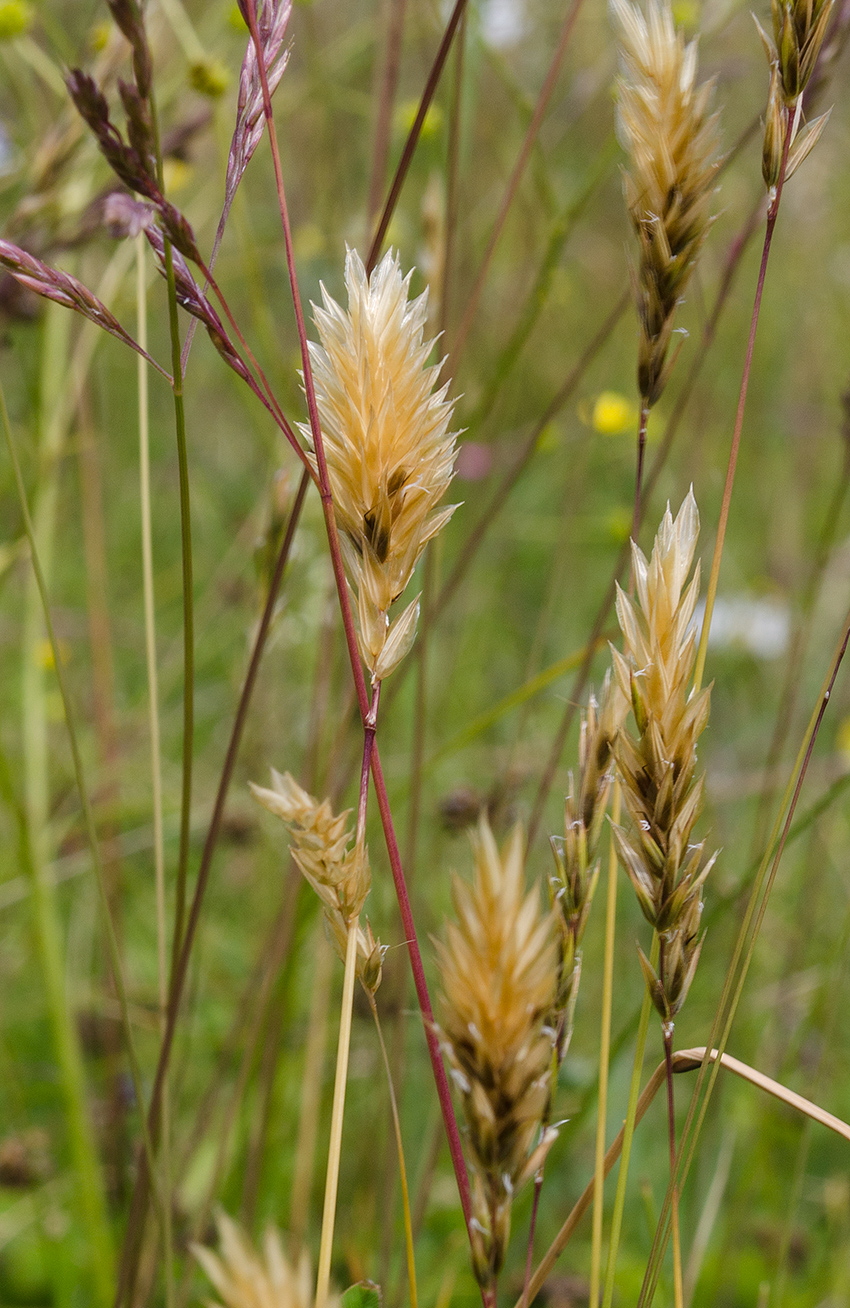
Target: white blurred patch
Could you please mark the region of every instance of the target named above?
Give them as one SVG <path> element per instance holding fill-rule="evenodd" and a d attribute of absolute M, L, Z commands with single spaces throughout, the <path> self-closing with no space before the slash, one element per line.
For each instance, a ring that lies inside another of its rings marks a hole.
<path fill-rule="evenodd" d="M 524 0 L 487 0 L 482 9 L 481 18 L 482 33 L 484 41 L 493 48 L 502 49 L 512 46 L 519 42 L 526 33 L 527 25 Z"/>
<path fill-rule="evenodd" d="M 14 160 L 14 153 L 11 140 L 3 124 L 0 122 L 0 176 L 12 171 Z"/>
<path fill-rule="evenodd" d="M 716 599 L 709 638 L 709 647 L 743 650 L 760 659 L 771 660 L 779 658 L 786 652 L 789 643 L 791 619 L 788 603 L 780 598 L 742 595 L 720 596 Z M 696 626 L 701 629 L 706 603 L 700 599 L 695 614 Z"/>

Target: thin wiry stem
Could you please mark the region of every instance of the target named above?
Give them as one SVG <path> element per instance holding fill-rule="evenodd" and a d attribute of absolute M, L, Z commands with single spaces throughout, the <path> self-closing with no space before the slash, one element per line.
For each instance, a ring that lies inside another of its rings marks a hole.
<path fill-rule="evenodd" d="M 168 992 L 168 973 L 161 758 L 158 678 L 157 667 L 150 473 L 148 376 L 146 362 L 140 354 L 137 360 L 138 417 L 144 625 L 150 746 L 158 974 L 161 1034 L 165 1028 Z M 137 240 L 137 336 L 142 349 L 147 350 L 147 319 L 144 234 L 139 233 Z M 162 1188 L 165 1196 L 171 1195 L 171 1158 L 169 1090 L 167 1080 L 163 1088 L 163 1121 L 160 1142 Z M 169 1301 L 173 1294 L 173 1244 L 171 1224 L 171 1204 L 167 1200 L 164 1211 L 165 1219 L 163 1238 Z"/>
<path fill-rule="evenodd" d="M 371 273 L 377 263 L 385 236 L 414 154 L 425 118 L 434 96 L 457 29 L 466 7 L 466 0 L 456 0 L 455 4 L 427 80 L 416 116 L 406 142 L 366 260 L 366 272 Z"/>
<path fill-rule="evenodd" d="M 637 446 L 637 455 L 634 504 L 631 537 L 637 542 L 642 510 L 641 499 L 643 476 L 644 460 L 649 412 L 649 408 L 645 400 L 642 400 L 640 407 Z"/>
<path fill-rule="evenodd" d="M 616 1264 L 625 1206 L 626 1188 L 634 1130 L 641 1118 L 639 1092 L 652 1002 L 648 987 L 645 987 L 640 1014 L 626 1119 L 620 1136 L 622 1155 L 618 1176 L 612 1220 L 603 1296 L 603 1308 L 611 1308 L 615 1284 Z M 657 964 L 659 944 L 658 936 L 654 933 L 650 961 L 653 966 Z M 661 1068 L 662 1077 L 666 1070 L 663 1062 Z M 608 1170 L 606 1154 L 606 1176 Z"/>
<path fill-rule="evenodd" d="M 700 691 L 705 666 L 707 647 L 718 582 L 739 449 L 757 329 L 769 254 L 780 205 L 792 134 L 793 110 L 785 108 L 785 135 L 780 172 L 775 193 L 768 207 L 764 241 L 756 289 L 742 377 L 715 544 L 706 596 L 705 611 L 694 673 L 694 693 Z"/>
<path fill-rule="evenodd" d="M 345 576 L 330 487 L 294 257 L 291 232 L 271 103 L 261 58 L 258 64 L 263 90 L 264 107 L 274 168 L 292 298 L 299 339 L 308 411 L 318 470 L 320 495 L 346 640 L 360 712 L 365 725 L 369 710 L 369 702 Z M 438 1093 L 447 1133 L 467 1230 L 471 1219 L 469 1183 L 448 1082 L 434 1027 L 433 1013 L 382 770 L 378 746 L 372 748 L 371 764 L 377 798 L 419 1002 Z M 254 0 L 246 0 L 249 28 L 259 52 Z"/>
<path fill-rule="evenodd" d="M 503 197 L 474 286 L 468 298 L 465 311 L 453 343 L 452 352 L 455 368 L 464 348 L 473 321 L 477 312 L 495 251 L 527 165 L 548 105 L 554 91 L 574 26 L 583 0 L 571 0 L 566 12 L 560 35 L 531 119 Z"/>
<path fill-rule="evenodd" d="M 835 653 L 801 744 L 762 863 L 755 878 L 730 964 L 682 1133 L 676 1172 L 671 1180 L 662 1208 L 637 1308 L 648 1308 L 652 1301 L 669 1232 L 669 1220 L 673 1182 L 681 1188 L 685 1183 L 719 1069 L 719 1057 L 709 1072 L 713 1048 L 723 1055 L 746 978 L 780 860 L 790 832 L 795 810 L 820 728 L 850 637 L 850 615 L 848 611 Z M 787 815 L 778 836 L 783 812 Z"/>
<path fill-rule="evenodd" d="M 156 1139 L 161 1123 L 161 1097 L 173 1046 L 173 1042 L 190 959 L 213 859 L 219 836 L 227 797 L 251 700 L 281 583 L 310 480 L 305 472 L 298 487 L 249 662 L 238 704 L 202 853 L 180 954 L 169 991 L 167 1019 L 151 1093 L 148 1117 L 151 1136 Z M 142 1229 L 147 1206 L 150 1177 L 142 1160 L 137 1173 L 120 1276 L 117 1303 L 121 1303 L 128 1280 L 134 1276 L 140 1253 Z"/>
<path fill-rule="evenodd" d="M 758 851 L 763 847 L 769 811 L 775 798 L 777 769 L 796 714 L 799 693 L 803 686 L 801 672 L 810 630 L 810 619 L 824 573 L 832 551 L 840 524 L 841 513 L 850 485 L 850 392 L 845 398 L 847 413 L 843 435 L 844 446 L 841 472 L 836 482 L 833 495 L 825 511 L 818 541 L 808 574 L 803 586 L 794 630 L 786 663 L 784 682 L 780 693 L 773 733 L 763 768 L 763 782 L 760 792 L 749 863 L 758 863 Z"/>
<path fill-rule="evenodd" d="M 671 1212 L 673 1243 L 674 1298 L 675 1308 L 684 1308 L 678 1189 L 675 1182 L 676 1166 L 676 1144 L 672 1049 L 674 1025 L 672 1021 L 664 1021 L 662 1025 L 667 1097 L 668 1137 L 671 1195 Z M 658 974 L 660 983 L 663 989 L 665 973 L 665 940 L 660 936 Z"/>
<path fill-rule="evenodd" d="M 709 1047 L 674 1052 L 672 1059 L 674 1072 L 678 1074 L 695 1070 L 705 1063 L 712 1063 L 718 1068 L 723 1067 L 806 1115 L 809 1120 L 817 1121 L 846 1140 L 850 1140 L 850 1125 L 736 1059 Z M 530 1292 L 533 1297 L 538 1293 L 592 1202 L 594 1183 L 592 1179 L 574 1206 L 532 1277 Z M 649 1079 L 637 1103 L 634 1119 L 637 1125 L 642 1120 L 666 1077 L 666 1061 L 662 1060 Z M 625 1127 L 620 1131 L 605 1155 L 605 1177 L 609 1174 L 623 1150 Z M 519 1298 L 513 1308 L 521 1308 L 523 1302 Z"/>
<path fill-rule="evenodd" d="M 372 231 L 383 188 L 390 137 L 392 115 L 398 81 L 405 16 L 406 0 L 385 0 L 383 8 L 388 17 L 385 26 L 384 56 L 380 69 L 372 158 L 367 207 L 367 233 Z"/>
<path fill-rule="evenodd" d="M 60 914 L 48 865 L 49 766 L 44 659 L 37 658 L 37 645 L 44 635 L 44 604 L 38 583 L 41 570 L 28 578 L 23 625 L 21 695 L 23 758 L 23 802 L 19 801 L 7 775 L 3 788 L 17 821 L 20 866 L 31 887 L 33 942 L 37 954 L 66 1118 L 70 1153 L 81 1210 L 90 1226 L 90 1254 L 85 1270 L 91 1274 L 90 1289 L 95 1302 L 104 1306 L 110 1302 L 113 1253 L 107 1210 L 106 1190 L 98 1148 L 88 1110 L 86 1075 L 78 1031 L 66 986 L 66 964 Z M 60 420 L 59 395 L 64 362 L 67 358 L 70 320 L 58 307 L 50 306 L 43 323 L 38 398 L 40 438 L 38 451 L 41 474 L 36 491 L 35 525 L 25 513 L 33 559 L 43 550 L 47 567 L 53 552 L 59 454 L 65 439 L 65 424 Z M 16 469 L 18 465 L 3 391 L 0 386 L 0 405 L 5 439 Z M 18 486 L 22 512 L 26 502 L 22 480 Z M 54 645 L 54 661 L 58 670 L 62 652 Z"/>
<path fill-rule="evenodd" d="M 592 1230 L 592 1248 L 589 1308 L 597 1308 L 600 1296 L 603 1223 L 604 1209 L 605 1147 L 611 1038 L 611 1021 L 613 1001 L 613 976 L 616 928 L 617 875 L 618 863 L 613 831 L 609 835 L 608 881 L 606 901 L 605 940 L 603 968 L 602 1015 L 600 1030 L 599 1079 Z M 611 820 L 615 825 L 620 822 L 621 790 L 619 780 L 614 785 Z"/>
<path fill-rule="evenodd" d="M 62 702 L 69 745 L 71 750 L 74 773 L 104 921 L 110 965 L 113 972 L 125 1035 L 134 1091 L 139 1105 L 143 1104 L 142 1080 L 131 1027 L 124 972 L 107 893 L 99 845 L 79 748 L 74 716 L 62 661 L 60 647 L 55 635 L 50 604 L 22 474 L 9 420 L 3 389 L 0 386 L 0 417 L 12 466 L 35 577 Z M 142 1117 L 144 1157 L 153 1176 L 154 1158 L 151 1136 Z M 161 1210 L 162 1198 L 159 1188 L 154 1187 Z"/>
<path fill-rule="evenodd" d="M 342 1137 L 354 990 L 356 975 L 358 920 L 355 916 L 348 924 L 343 992 L 340 1023 L 325 1192 L 315 1300 L 315 1308 L 325 1308 L 328 1295 Z"/>

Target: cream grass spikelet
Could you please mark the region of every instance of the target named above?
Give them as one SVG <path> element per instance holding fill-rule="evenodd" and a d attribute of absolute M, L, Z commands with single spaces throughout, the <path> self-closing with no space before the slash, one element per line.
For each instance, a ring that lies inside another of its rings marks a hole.
<path fill-rule="evenodd" d="M 551 915 L 542 911 L 537 888 L 525 893 L 524 838 L 520 827 L 515 828 L 501 854 L 484 816 L 474 837 L 475 871 L 472 885 L 455 878 L 452 895 L 457 921 L 448 924 L 445 943 L 437 944 L 443 991 L 441 1036 L 461 1098 L 467 1125 L 473 1175 L 473 1267 L 480 1285 L 493 1288 L 505 1255 L 509 1234 L 513 1195 L 539 1168 L 556 1134 L 551 1128 L 536 1142 L 548 1101 L 554 1035 L 546 1023 L 554 1005 L 557 975 L 557 955 Z"/>
<path fill-rule="evenodd" d="M 629 704 L 617 684 L 612 682 L 608 672 L 601 693 L 601 706 L 591 694 L 580 728 L 578 783 L 570 771 L 568 794 L 565 799 L 564 837 L 549 837 L 557 869 L 548 882 L 559 938 L 558 984 L 555 1008 L 551 1023 L 556 1032 L 556 1051 L 559 1066 L 566 1056 L 572 1031 L 572 1022 L 581 971 L 581 945 L 600 868 L 598 850 L 614 774 L 613 746 Z"/>
<path fill-rule="evenodd" d="M 636 285 L 640 334 L 638 372 L 639 391 L 646 407 L 651 407 L 662 394 L 672 364 L 667 358 L 676 307 L 682 297 L 712 219 L 710 211 L 719 161 L 717 116 L 710 113 L 712 83 L 697 84 L 697 43 L 686 44 L 676 29 L 668 2 L 648 0 L 646 15 L 626 0 L 610 0 L 611 11 L 619 32 L 621 74 L 618 80 L 617 130 L 630 159 L 624 182 L 628 211 L 640 245 Z"/>
<path fill-rule="evenodd" d="M 830 117 L 831 110 L 809 122 L 800 130 L 801 97 L 813 73 L 825 38 L 834 0 L 772 0 L 773 40 L 755 19 L 769 63 L 770 77 L 763 149 L 763 174 L 765 182 L 771 193 L 778 184 L 785 147 L 786 133 L 790 132 L 784 180 L 789 180 L 816 144 Z"/>
<path fill-rule="evenodd" d="M 312 306 L 321 344 L 310 343 L 311 359 L 331 488 L 349 579 L 356 593 L 361 652 L 375 682 L 383 680 L 408 652 L 415 635 L 419 603 L 414 600 L 391 626 L 388 612 L 404 591 L 426 543 L 445 525 L 457 506 L 436 509 L 453 476 L 456 434 L 448 430 L 454 404 L 446 399 L 448 383 L 437 386 L 441 364 L 426 365 L 434 342 L 423 340 L 427 311 L 427 291 L 412 301 L 408 298 L 411 273 L 403 278 L 398 257 L 390 251 L 369 277 L 357 252 L 348 249 L 344 272 L 349 301 L 347 312 L 322 288 L 323 308 Z"/>
<path fill-rule="evenodd" d="M 365 988 L 374 994 L 379 984 L 385 950 L 375 938 L 367 921 L 364 928 L 357 921 L 372 884 L 367 849 L 352 843 L 353 831 L 346 826 L 351 809 L 335 817 L 328 799 L 320 803 L 301 787 L 289 773 L 281 774 L 271 768 L 272 789 L 249 783 L 254 798 L 287 825 L 292 839 L 290 849 L 294 860 L 322 902 L 329 934 L 340 957 L 344 960 L 349 925 L 357 924 L 357 974 Z"/>
<path fill-rule="evenodd" d="M 192 1245 L 192 1251 L 220 1297 L 220 1301 L 208 1300 L 208 1308 L 259 1308 L 313 1308 L 313 1285 L 309 1256 L 306 1250 L 302 1251 L 297 1266 L 292 1265 L 284 1252 L 279 1233 L 270 1225 L 266 1230 L 261 1254 L 256 1251 L 244 1231 L 224 1213 L 217 1214 L 220 1250 L 218 1254 L 198 1244 Z M 338 1308 L 339 1298 L 334 1296 L 327 1300 L 328 1308 Z"/>
<path fill-rule="evenodd" d="M 643 914 L 660 935 L 662 951 L 658 977 L 644 957 L 642 961 L 654 1001 L 663 1019 L 669 1023 L 684 1001 L 698 961 L 702 885 L 717 855 L 703 864 L 704 842 L 691 844 L 691 833 L 702 806 L 704 775 L 696 775 L 696 745 L 709 716 L 710 688 L 687 692 L 696 657 L 696 633 L 692 621 L 699 588 L 699 563 L 687 587 L 699 528 L 698 512 L 691 490 L 674 521 L 668 507 L 656 537 L 650 560 L 632 543 L 637 604 L 618 588 L 617 615 L 624 639 L 625 657 L 612 649 L 616 675 L 623 693 L 630 699 L 637 728 L 636 738 L 623 727 L 614 748 L 633 833 L 614 827 L 620 858 L 634 886 Z"/>

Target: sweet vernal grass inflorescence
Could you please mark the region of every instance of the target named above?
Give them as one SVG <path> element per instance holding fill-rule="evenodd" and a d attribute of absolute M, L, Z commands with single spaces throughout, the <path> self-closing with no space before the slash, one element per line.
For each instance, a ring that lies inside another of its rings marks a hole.
<path fill-rule="evenodd" d="M 559 945 L 557 994 L 551 1024 L 555 1031 L 555 1046 L 558 1066 L 564 1061 L 570 1043 L 574 1010 L 581 973 L 581 945 L 600 868 L 599 847 L 614 775 L 613 746 L 628 705 L 619 687 L 607 674 L 602 688 L 600 704 L 592 694 L 580 728 L 578 773 L 569 775 L 569 792 L 565 799 L 564 836 L 550 838 L 556 869 L 549 882 Z"/>
<path fill-rule="evenodd" d="M 770 67 L 770 79 L 763 151 L 763 177 L 770 190 L 777 187 L 787 147 L 785 181 L 791 177 L 817 142 L 829 118 L 831 110 L 799 129 L 803 93 L 812 76 L 825 38 L 834 0 L 771 0 L 773 33 L 771 39 L 756 20 Z M 790 139 L 786 146 L 786 137 L 790 130 Z"/>
<path fill-rule="evenodd" d="M 263 788 L 251 783 L 252 794 L 261 804 L 286 824 L 292 840 L 290 848 L 294 860 L 322 902 L 328 933 L 340 957 L 344 960 L 349 928 L 357 926 L 357 974 L 365 989 L 374 995 L 380 983 L 384 949 L 374 937 L 368 922 L 363 928 L 358 920 L 371 885 L 371 877 L 367 847 L 352 841 L 353 833 L 347 826 L 350 809 L 334 816 L 329 800 L 320 803 L 305 791 L 289 773 L 281 774 L 272 769 L 272 789 Z"/>
<path fill-rule="evenodd" d="M 674 522 L 668 506 L 657 535 L 649 562 L 637 546 L 632 546 L 636 603 L 618 588 L 617 613 L 624 640 L 625 655 L 612 650 L 617 681 L 632 705 L 637 734 L 621 727 L 614 747 L 625 805 L 632 820 L 631 831 L 614 826 L 620 858 L 635 889 L 643 914 L 658 933 L 662 945 L 658 973 L 642 953 L 641 960 L 653 1000 L 664 1022 L 669 1024 L 684 1002 L 696 968 L 701 947 L 699 935 L 703 885 L 716 857 L 703 861 L 704 841 L 692 845 L 691 833 L 702 806 L 705 774 L 696 775 L 696 743 L 709 718 L 710 687 L 688 692 L 696 655 L 696 631 L 692 620 L 699 590 L 699 562 L 687 587 L 700 523 L 694 496 L 689 492 Z"/>
<path fill-rule="evenodd" d="M 220 1300 L 207 1300 L 208 1308 L 313 1308 L 313 1282 L 308 1251 L 302 1250 L 297 1265 L 293 1265 L 285 1254 L 279 1233 L 271 1226 L 266 1229 L 261 1252 L 256 1251 L 244 1231 L 221 1211 L 217 1217 L 219 1236 L 219 1250 L 217 1254 L 198 1244 L 192 1245 L 192 1251 L 218 1294 Z M 338 1308 L 339 1300 L 335 1295 L 326 1300 L 327 1308 Z"/>
<path fill-rule="evenodd" d="M 712 220 L 711 207 L 719 161 L 717 119 L 710 111 L 712 83 L 697 84 L 697 43 L 685 44 L 681 33 L 676 31 L 669 3 L 649 0 L 645 14 L 626 0 L 609 0 L 618 32 L 621 72 L 618 82 L 617 130 L 630 159 L 624 180 L 627 208 L 641 248 L 635 277 L 640 332 L 638 374 L 639 392 L 647 409 L 655 404 L 664 389 L 672 362 L 667 359 L 676 308 L 682 296 Z"/>
<path fill-rule="evenodd" d="M 446 398 L 448 383 L 437 386 L 441 364 L 426 365 L 434 342 L 423 340 L 427 309 L 427 292 L 409 301 L 410 272 L 403 278 L 398 258 L 390 251 L 369 277 L 357 252 L 348 250 L 344 275 L 349 301 L 347 312 L 322 289 L 324 308 L 313 307 L 321 344 L 310 343 L 311 359 L 331 489 L 349 581 L 355 591 L 361 653 L 374 682 L 380 682 L 396 667 L 414 642 L 419 604 L 415 599 L 391 625 L 388 612 L 405 589 L 425 545 L 450 518 L 456 506 L 436 508 L 453 478 L 456 434 L 448 430 L 453 405 Z"/>
<path fill-rule="evenodd" d="M 503 1262 L 509 1237 L 512 1199 L 521 1186 L 536 1173 L 557 1133 L 550 1127 L 540 1139 L 540 1125 L 548 1104 L 553 1033 L 548 1025 L 556 994 L 557 952 L 551 915 L 542 910 L 538 890 L 525 888 L 523 831 L 516 827 L 501 854 L 485 817 L 474 837 L 475 871 L 472 885 L 455 878 L 453 900 L 457 921 L 448 923 L 445 943 L 437 944 L 443 993 L 441 1037 L 463 1105 L 473 1177 L 472 1259 L 476 1277 L 484 1289 L 493 1288 Z"/>

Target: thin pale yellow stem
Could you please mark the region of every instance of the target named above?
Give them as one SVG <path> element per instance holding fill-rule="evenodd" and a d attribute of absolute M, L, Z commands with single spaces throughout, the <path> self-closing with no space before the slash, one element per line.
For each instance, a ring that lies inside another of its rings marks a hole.
<path fill-rule="evenodd" d="M 354 985 L 356 973 L 357 934 L 358 918 L 349 923 L 346 949 L 345 968 L 331 1125 L 315 1304 L 315 1308 L 325 1308 L 328 1296 L 340 1159 L 352 1017 Z"/>
<path fill-rule="evenodd" d="M 612 829 L 610 833 L 607 893 L 599 1067 L 599 1082 L 592 1228 L 592 1254 L 590 1284 L 590 1308 L 597 1308 L 600 1296 L 604 1204 L 605 1148 L 613 991 L 613 974 L 616 919 L 617 877 L 618 858 Z M 614 823 L 620 823 L 621 791 L 619 780 L 615 784 L 612 803 L 612 819 Z"/>
<path fill-rule="evenodd" d="M 292 1237 L 293 1257 L 297 1260 L 307 1232 L 309 1200 L 313 1182 L 322 1073 L 324 1065 L 331 992 L 332 972 L 335 956 L 324 937 L 324 921 L 320 920 L 316 934 L 315 960 L 307 1042 L 301 1084 L 299 1123 L 290 1209 L 289 1228 Z"/>

